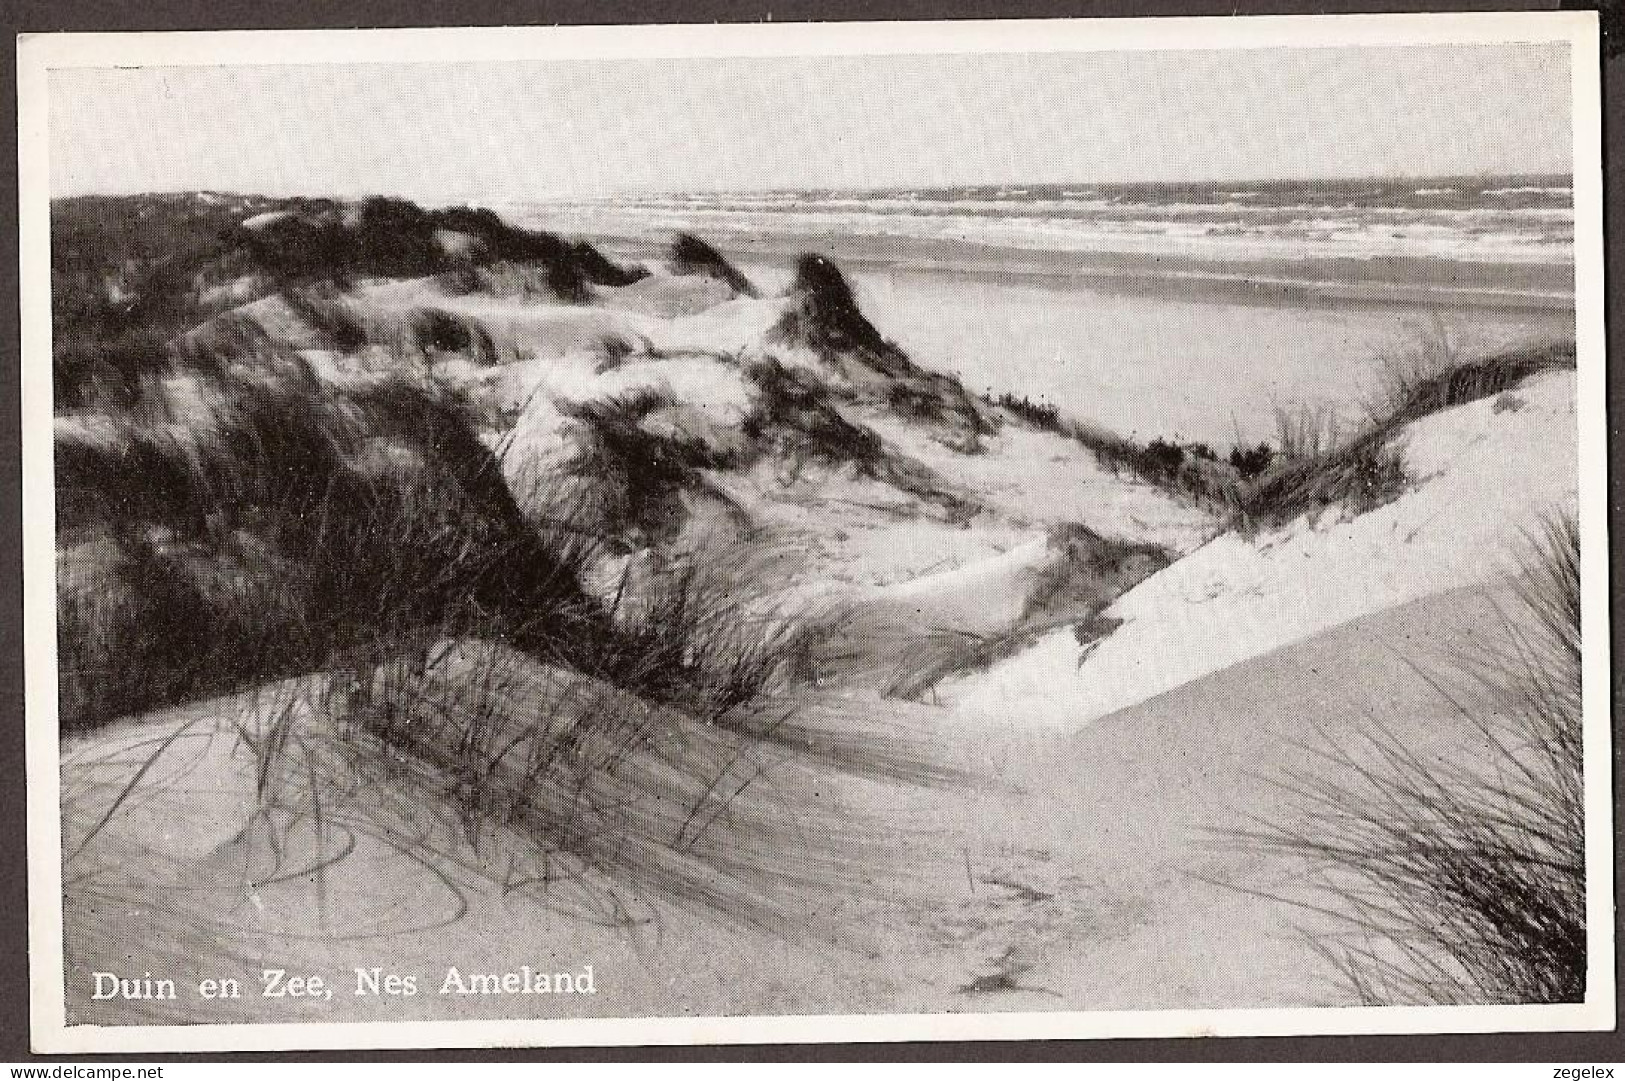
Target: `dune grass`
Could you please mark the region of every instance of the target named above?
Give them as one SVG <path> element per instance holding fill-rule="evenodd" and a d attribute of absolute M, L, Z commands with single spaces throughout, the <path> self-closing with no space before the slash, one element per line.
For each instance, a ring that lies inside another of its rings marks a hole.
<path fill-rule="evenodd" d="M 560 469 L 563 476 L 576 480 L 580 494 L 572 516 L 604 537 L 642 544 L 673 540 L 688 515 L 682 498 L 686 492 L 711 490 L 703 471 L 736 465 L 740 452 L 709 447 L 703 440 L 650 431 L 643 423 L 652 413 L 675 404 L 667 391 L 645 388 L 604 399 L 567 405 L 563 412 L 575 421 L 578 437 L 575 451 Z"/>
<path fill-rule="evenodd" d="M 1542 372 L 1574 368 L 1577 359 L 1573 342 L 1555 342 L 1475 356 L 1463 355 L 1454 345 L 1424 345 L 1407 352 L 1402 351 L 1385 364 L 1382 390 L 1370 412 L 1385 424 L 1400 425 L 1441 410 L 1499 394 Z"/>
<path fill-rule="evenodd" d="M 788 366 L 770 357 L 748 364 L 744 373 L 758 392 L 752 411 L 745 419 L 741 429 L 759 452 L 769 454 L 783 463 L 791 480 L 809 465 L 850 467 L 858 476 L 881 481 L 918 498 L 952 521 L 967 521 L 982 508 L 973 493 L 956 489 L 928 466 L 887 446 L 873 429 L 848 417 L 840 406 L 852 396 L 804 368 Z"/>
<path fill-rule="evenodd" d="M 790 759 L 809 761 L 826 742 L 829 760 L 907 775 L 926 758 L 917 746 L 823 738 L 796 724 L 814 645 L 838 622 L 763 605 L 774 568 L 725 554 L 641 564 L 606 598 L 582 585 L 614 546 L 563 499 L 538 523 L 523 517 L 461 403 L 408 364 L 334 384 L 264 338 L 244 338 L 233 353 L 145 382 L 128 408 L 59 418 L 57 452 L 64 507 L 58 605 L 60 720 L 66 734 L 205 700 L 233 703 L 264 806 L 295 821 L 385 832 L 391 845 L 489 877 L 507 891 L 603 874 L 739 914 L 769 892 L 782 899 L 841 881 L 780 814 L 734 808 L 739 795 Z M 143 766 L 90 828 L 93 836 L 146 774 Z M 488 866 L 490 846 L 501 843 L 514 863 Z M 447 804 L 456 809 L 455 838 L 435 816 Z M 600 882 L 593 904 L 615 892 Z"/>
<path fill-rule="evenodd" d="M 728 711 L 720 720 L 629 692 L 606 679 L 549 664 L 490 639 L 432 637 L 397 640 L 389 652 L 350 653 L 318 675 L 257 687 L 243 695 L 206 702 L 133 750 L 137 760 L 102 759 L 80 752 L 69 766 L 64 802 L 73 842 L 67 856 L 69 896 L 78 904 L 130 903 L 130 886 L 102 881 L 108 857 L 148 872 L 137 851 L 123 848 L 78 861 L 125 804 L 153 798 L 141 785 L 182 770 L 219 722 L 235 728 L 242 752 L 233 754 L 258 794 L 243 842 L 274 879 L 291 867 L 306 876 L 308 853 L 333 854 L 310 874 L 319 914 L 328 914 L 324 885 L 359 846 L 374 849 L 366 868 L 382 897 L 411 890 L 411 903 L 394 905 L 407 930 L 427 930 L 468 913 L 471 894 L 520 898 L 566 916 L 639 932 L 671 904 L 782 934 L 840 933 L 821 919 L 818 906 L 849 895 L 896 859 L 898 836 L 807 790 L 808 763 L 869 767 L 920 782 L 924 742 L 891 740 L 876 753 L 869 739 L 849 736 L 821 745 L 816 730 L 790 726 L 795 699 Z M 211 880 L 208 897 L 231 892 L 236 883 Z M 191 897 L 168 906 L 184 913 Z"/>
<path fill-rule="evenodd" d="M 878 468 L 885 453 L 884 443 L 874 431 L 847 418 L 837 406 L 840 396 L 829 384 L 805 369 L 788 366 L 769 357 L 748 365 L 744 373 L 758 392 L 753 410 L 743 425 L 748 437 L 770 447 L 791 461 L 850 462 L 867 472 Z"/>
<path fill-rule="evenodd" d="M 326 348 L 349 354 L 370 346 L 363 366 L 313 364 L 245 319 L 217 318 L 196 335 L 188 315 L 69 371 L 57 424 L 59 716 L 64 734 L 84 735 L 150 715 L 184 718 L 197 708 L 232 723 L 251 761 L 265 825 L 374 832 L 410 858 L 521 890 L 601 875 L 736 913 L 770 896 L 807 898 L 847 881 L 881 832 L 853 836 L 846 820 L 821 823 L 809 844 L 805 802 L 741 801 L 741 794 L 819 767 L 919 780 L 939 777 L 918 739 L 800 719 L 818 679 L 816 646 L 839 629 L 839 613 L 789 611 L 771 600 L 781 568 L 728 551 L 625 560 L 618 587 L 603 592 L 604 571 L 624 558 L 624 539 L 668 540 L 676 497 L 730 452 L 643 430 L 647 413 L 673 404 L 657 395 L 593 403 L 574 411 L 586 448 L 545 515 L 523 514 L 468 407 L 412 351 L 490 353 L 475 327 L 446 312 L 428 312 L 394 342 L 372 341 L 343 289 L 357 273 L 420 273 L 441 265 L 447 249 L 424 225 L 471 234 L 485 245 L 477 259 L 558 259 L 576 276 L 554 292 L 586 300 L 585 284 L 628 280 L 587 246 L 495 232 L 492 216 L 369 201 L 354 214 L 315 202 L 249 237 L 228 234 L 202 263 L 246 251 Z M 82 850 L 193 725 L 179 722 L 104 806 L 79 808 Z M 587 891 L 610 919 L 626 917 L 619 885 Z M 84 339 L 107 353 L 99 328 Z"/>
<path fill-rule="evenodd" d="M 147 414 L 97 418 L 96 426 L 59 423 L 59 483 L 64 491 L 63 588 L 59 592 L 63 724 L 68 729 L 93 727 L 120 716 L 324 668 L 336 658 L 430 638 L 489 637 L 547 663 L 602 677 L 632 694 L 721 698 L 736 706 L 793 648 L 795 630 L 752 623 L 738 606 L 739 580 L 727 585 L 686 565 L 665 576 L 641 601 L 650 610 L 632 624 L 581 585 L 588 565 L 614 545 L 601 523 L 571 507 L 568 521 L 531 524 L 506 490 L 496 457 L 475 436 L 459 406 L 431 385 L 396 375 L 340 390 L 323 383 L 297 357 L 282 357 L 279 378 L 263 378 L 271 360 L 259 357 L 252 372 L 229 366 L 207 388 L 212 411 L 206 424 L 155 421 L 162 408 L 145 403 Z M 593 429 L 614 445 L 594 458 L 604 473 L 592 483 L 624 503 L 627 477 L 644 483 L 655 466 L 630 460 L 647 440 L 628 448 L 610 437 L 626 433 L 607 421 Z M 599 460 L 610 454 L 625 477 Z"/>
<path fill-rule="evenodd" d="M 1324 412 L 1305 409 L 1277 411 L 1277 444 L 1269 465 L 1253 480 L 1234 487 L 1234 518 L 1243 529 L 1269 528 L 1337 504 L 1356 516 L 1395 498 L 1410 483 L 1396 439 L 1402 428 L 1430 414 L 1494 396 L 1541 372 L 1574 366 L 1573 344 L 1553 344 L 1514 349 L 1479 357 L 1464 357 L 1448 345 L 1429 345 L 1435 339 L 1423 338 L 1417 348 L 1395 355 L 1385 367 L 1383 386 L 1366 408 L 1366 419 L 1345 435 Z"/>
<path fill-rule="evenodd" d="M 893 379 L 912 375 L 919 372 L 901 348 L 886 338 L 860 310 L 854 292 L 837 265 L 821 255 L 807 254 L 799 258 L 788 294 L 793 302 L 770 333 L 774 340 L 809 348 L 835 370 L 844 371 L 856 364 Z"/>
<path fill-rule="evenodd" d="M 154 390 L 132 411 L 59 421 L 57 447 L 64 571 L 59 607 L 64 728 L 93 727 L 115 717 L 318 668 L 334 655 L 427 627 L 507 634 L 517 640 L 563 644 L 606 624 L 568 566 L 527 528 L 502 483 L 496 461 L 467 426 L 457 406 L 431 385 L 396 375 L 339 391 L 322 381 L 296 356 L 263 354 L 206 377 L 195 374 Z"/>
<path fill-rule="evenodd" d="M 1337 930 L 1316 940 L 1360 1000 L 1373 1004 L 1549 1003 L 1582 1001 L 1586 984 L 1584 807 L 1580 680 L 1580 581 L 1578 528 L 1572 516 L 1551 517 L 1530 541 L 1513 608 L 1506 613 L 1508 644 L 1461 657 L 1450 672 L 1416 669 L 1480 738 L 1483 752 L 1450 761 L 1416 749 L 1382 728 L 1328 741 L 1315 775 L 1281 782 L 1297 815 L 1294 821 L 1263 824 L 1243 834 L 1248 843 L 1303 860 L 1312 870 L 1313 896 L 1286 898 L 1327 918 Z"/>
<path fill-rule="evenodd" d="M 786 293 L 790 303 L 769 332 L 769 341 L 809 350 L 852 394 L 883 405 L 913 420 L 928 423 L 945 431 L 944 444 L 966 453 L 977 453 L 981 437 L 997 430 L 980 399 L 966 391 L 957 376 L 920 368 L 899 345 L 885 337 L 860 309 L 851 286 L 837 265 L 821 255 L 805 254 L 797 261 L 795 275 Z"/>
<path fill-rule="evenodd" d="M 769 695 L 783 695 L 798 685 L 818 682 L 816 655 L 821 645 L 840 633 L 847 617 L 840 607 L 799 605 L 792 609 L 773 597 L 766 585 L 784 572 L 776 568 L 786 553 L 734 548 L 649 557 L 640 573 L 629 567 L 620 580 L 610 609 L 629 644 L 629 649 L 664 679 L 676 679 L 672 688 L 648 688 L 656 696 L 676 700 L 699 695 L 693 711 L 724 724 L 736 709 Z"/>
<path fill-rule="evenodd" d="M 1409 484 L 1401 449 L 1392 442 L 1401 424 L 1386 421 L 1373 424 L 1344 440 L 1317 410 L 1278 410 L 1278 448 L 1271 457 L 1271 464 L 1251 482 L 1235 486 L 1233 514 L 1238 526 L 1247 531 L 1281 526 L 1300 516 L 1339 506 L 1346 515 L 1358 516 L 1395 499 Z"/>
<path fill-rule="evenodd" d="M 486 208 L 425 209 L 404 199 L 375 197 L 348 204 L 326 199 L 273 199 L 238 195 L 208 201 L 191 194 L 69 198 L 52 203 L 52 287 L 54 396 L 59 408 L 82 408 L 106 397 L 129 397 L 128 385 L 142 372 L 162 370 L 164 345 L 231 307 L 278 292 L 343 352 L 360 346 L 359 328 L 331 298 L 362 277 L 442 276 L 472 289 L 495 288 L 510 278 L 531 282 L 555 300 L 590 302 L 594 285 L 626 285 L 646 275 L 642 268 L 620 266 L 588 243 L 514 226 Z M 280 214 L 246 229 L 241 222 L 267 214 Z"/>
<path fill-rule="evenodd" d="M 673 239 L 668 252 L 668 267 L 673 274 L 709 276 L 723 282 L 738 296 L 757 297 L 761 294 L 750 280 L 713 247 L 701 239 L 688 233 L 680 233 Z"/>
<path fill-rule="evenodd" d="M 987 401 L 1039 429 L 1063 435 L 1087 447 L 1106 468 L 1130 475 L 1221 515 L 1230 527 L 1249 532 L 1278 527 L 1298 517 L 1336 507 L 1351 515 L 1363 514 L 1397 497 L 1411 483 L 1396 438 L 1404 427 L 1432 413 L 1497 395 L 1542 372 L 1574 367 L 1574 344 L 1557 342 L 1511 349 L 1479 356 L 1468 355 L 1440 331 L 1418 334 L 1415 344 L 1388 357 L 1379 389 L 1364 407 L 1364 420 L 1343 427 L 1328 411 L 1306 407 L 1276 409 L 1274 440 L 1233 448 L 1225 460 L 1205 444 L 1156 439 L 1143 443 L 1067 417 L 1052 407 L 1007 394 Z"/>
<path fill-rule="evenodd" d="M 294 207 L 284 217 L 253 229 L 233 229 L 225 242 L 249 254 L 254 264 L 283 287 L 329 282 L 344 288 L 361 276 L 421 277 L 503 263 L 534 265 L 544 270 L 547 286 L 560 299 L 577 303 L 590 299 L 590 284 L 625 285 L 642 277 L 642 271 L 619 266 L 587 242 L 566 240 L 554 234 L 512 226 L 488 209 L 461 207 L 430 211 L 404 199 L 375 196 L 349 206 L 317 199 Z M 450 237 L 467 238 L 457 245 L 447 242 Z"/>
<path fill-rule="evenodd" d="M 1065 430 L 1059 408 L 1052 403 L 1033 401 L 1025 395 L 1019 397 L 1009 392 L 1003 392 L 996 396 L 989 395 L 985 397 L 991 404 L 1004 408 L 1040 430 L 1060 433 Z"/>
<path fill-rule="evenodd" d="M 329 284 L 325 287 L 289 288 L 283 290 L 281 296 L 290 309 L 314 332 L 325 345 L 340 353 L 354 353 L 368 344 L 370 336 L 366 325 L 340 293 Z"/>

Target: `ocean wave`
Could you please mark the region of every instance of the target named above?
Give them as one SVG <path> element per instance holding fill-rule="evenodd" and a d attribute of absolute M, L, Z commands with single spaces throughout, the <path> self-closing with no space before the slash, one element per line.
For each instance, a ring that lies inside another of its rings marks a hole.
<path fill-rule="evenodd" d="M 1573 221 L 1573 207 L 1416 207 L 1337 204 L 1284 203 L 1253 205 L 1237 201 L 1148 203 L 1086 198 L 1003 201 L 976 198 L 953 201 L 884 197 L 850 197 L 807 199 L 751 196 L 728 199 L 680 200 L 657 198 L 618 201 L 608 204 L 634 210 L 709 210 L 721 212 L 836 213 L 847 212 L 938 217 L 981 215 L 1028 218 L 1040 214 L 1062 219 L 1147 221 L 1192 220 L 1264 225 L 1338 214 L 1353 214 L 1377 220 L 1406 219 L 1470 226 L 1491 221 L 1563 224 Z M 602 202 L 588 200 L 553 205 L 592 207 L 606 205 Z"/>
<path fill-rule="evenodd" d="M 1530 195 L 1547 195 L 1559 197 L 1572 196 L 1572 187 L 1566 186 L 1521 186 L 1485 189 L 1483 194 L 1489 196 Z"/>
<path fill-rule="evenodd" d="M 1200 202 L 1189 189 L 1172 189 L 1151 200 L 1144 191 L 1101 187 L 965 188 L 957 199 L 944 190 L 906 189 L 882 192 L 833 192 L 687 193 L 557 201 L 525 207 L 525 216 L 560 230 L 587 234 L 623 228 L 647 239 L 675 231 L 709 232 L 722 237 L 801 238 L 832 236 L 934 240 L 1056 252 L 1164 253 L 1210 259 L 1423 257 L 1485 262 L 1559 264 L 1572 259 L 1574 208 L 1554 205 L 1439 205 L 1442 199 L 1418 206 L 1355 200 L 1292 201 L 1311 191 L 1302 185 L 1271 190 L 1269 202 L 1254 188 L 1214 186 Z M 1501 191 L 1527 203 L 1529 190 L 1549 193 L 1568 189 L 1550 185 L 1505 185 L 1479 196 Z M 1404 191 L 1452 191 L 1460 202 L 1464 186 L 1439 184 Z M 1324 184 L 1312 194 L 1348 194 L 1343 188 Z"/>

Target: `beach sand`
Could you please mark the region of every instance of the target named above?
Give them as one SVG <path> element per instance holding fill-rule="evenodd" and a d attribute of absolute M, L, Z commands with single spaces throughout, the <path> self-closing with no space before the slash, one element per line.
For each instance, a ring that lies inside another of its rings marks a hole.
<path fill-rule="evenodd" d="M 1206 442 L 1218 449 L 1273 437 L 1276 407 L 1330 409 L 1351 422 L 1381 381 L 1385 360 L 1425 346 L 1437 323 L 1468 353 L 1572 335 L 1572 319 L 1545 312 L 1343 305 L 1314 299 L 1272 304 L 1184 298 L 1171 288 L 1163 294 L 1117 292 L 991 280 L 946 281 L 936 275 L 870 272 L 857 275 L 866 305 L 913 355 L 934 357 L 973 389 L 1031 397 L 1125 435 Z M 941 317 L 949 309 L 960 314 L 950 322 Z"/>
<path fill-rule="evenodd" d="M 1372 285 L 1357 299 L 1300 290 L 1274 295 L 1250 295 L 1231 284 L 1070 276 L 1063 261 L 1047 255 L 1051 270 L 1014 275 L 999 268 L 955 272 L 873 264 L 856 266 L 850 274 L 864 311 L 907 351 L 959 376 L 971 391 L 1024 396 L 1127 436 L 1207 442 L 1218 450 L 1274 437 L 1276 408 L 1325 410 L 1351 424 L 1362 417 L 1362 405 L 1381 387 L 1385 366 L 1445 341 L 1465 354 L 1573 337 L 1573 312 L 1560 305 L 1511 307 L 1416 287 L 1417 302 Z M 744 272 L 768 289 L 789 280 L 784 264 L 743 263 Z"/>

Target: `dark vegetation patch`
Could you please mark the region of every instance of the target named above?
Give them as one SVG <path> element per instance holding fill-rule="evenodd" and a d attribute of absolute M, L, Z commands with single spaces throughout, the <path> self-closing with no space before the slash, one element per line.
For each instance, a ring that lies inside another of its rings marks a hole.
<path fill-rule="evenodd" d="M 1092 618 L 1128 589 L 1172 563 L 1174 554 L 1159 545 L 1108 538 L 1080 523 L 1064 523 L 1050 528 L 1049 549 L 1060 554 L 1031 584 L 1024 609 L 1023 620 L 1044 617 Z"/>
<path fill-rule="evenodd" d="M 1381 414 L 1382 423 L 1399 426 L 1444 409 L 1496 395 L 1542 372 L 1575 368 L 1576 358 L 1574 343 L 1553 343 L 1544 345 L 1504 351 L 1476 359 L 1448 358 L 1442 363 L 1390 366 L 1382 401 L 1373 411 Z"/>
<path fill-rule="evenodd" d="M 59 595 L 63 727 L 93 727 L 109 719 L 319 668 L 337 655 L 428 632 L 493 636 L 545 656 L 586 663 L 608 620 L 578 584 L 576 571 L 527 526 L 502 481 L 498 463 L 475 434 L 457 403 L 430 386 L 394 376 L 338 390 L 320 380 L 298 356 L 259 352 L 190 375 L 167 397 L 156 387 L 126 410 L 58 421 L 57 476 L 67 581 Z"/>
<path fill-rule="evenodd" d="M 767 692 L 779 692 L 816 679 L 813 656 L 824 641 L 839 633 L 846 615 L 837 609 L 791 614 L 761 594 L 762 583 L 773 578 L 769 560 L 735 548 L 715 558 L 684 554 L 655 557 L 659 565 L 642 589 L 624 585 L 618 590 L 613 614 L 639 656 L 656 659 L 658 668 L 682 674 L 689 685 L 703 688 L 709 711 L 725 724 L 759 725 L 761 718 L 737 710 Z"/>
<path fill-rule="evenodd" d="M 675 539 L 686 516 L 682 500 L 685 492 L 710 489 L 703 470 L 732 468 L 740 463 L 737 454 L 713 449 L 702 440 L 648 430 L 643 423 L 655 411 L 675 404 L 667 392 L 643 388 L 612 398 L 566 406 L 563 411 L 577 422 L 577 449 L 563 468 L 564 475 L 578 479 L 582 499 L 576 504 L 572 517 L 604 536 L 630 540 L 635 547 Z"/>
<path fill-rule="evenodd" d="M 1343 506 L 1346 513 L 1357 516 L 1394 500 L 1409 484 L 1401 449 L 1393 443 L 1400 426 L 1378 425 L 1365 429 L 1347 441 L 1335 442 L 1318 451 L 1304 454 L 1281 453 L 1272 467 L 1249 484 L 1236 488 L 1236 510 L 1239 526 L 1252 529 L 1277 527 L 1305 514 L 1317 513 L 1335 505 Z"/>
<path fill-rule="evenodd" d="M 842 372 L 851 364 L 860 364 L 871 371 L 895 380 L 915 375 L 920 371 L 899 347 L 885 338 L 861 312 L 851 288 L 837 265 L 822 256 L 809 254 L 800 257 L 788 293 L 793 302 L 774 329 L 777 339 L 808 348 L 832 367 Z"/>
<path fill-rule="evenodd" d="M 367 345 L 370 337 L 366 326 L 346 302 L 342 294 L 329 284 L 327 287 L 289 288 L 282 293 L 282 297 L 292 311 L 331 348 L 340 353 L 354 353 Z"/>
<path fill-rule="evenodd" d="M 985 634 L 958 629 L 917 630 L 906 638 L 886 644 L 888 675 L 879 688 L 883 696 L 908 701 L 930 701 L 937 686 L 952 676 L 987 671 L 996 663 L 1017 656 L 1036 645 L 1045 635 L 1068 624 L 1067 620 L 1024 621 L 1003 631 Z"/>
<path fill-rule="evenodd" d="M 411 331 L 415 348 L 427 355 L 442 353 L 461 353 L 484 365 L 497 364 L 500 358 L 496 345 L 489 332 L 476 320 L 463 318 L 440 309 L 426 308 L 413 312 Z"/>
<path fill-rule="evenodd" d="M 62 720 L 65 730 L 92 728 L 119 717 L 328 668 L 348 657 L 388 655 L 415 641 L 480 638 L 655 699 L 706 697 L 693 672 L 700 657 L 722 657 L 723 646 L 689 641 L 690 661 L 672 668 L 675 626 L 666 628 L 659 656 L 649 655 L 650 631 L 628 631 L 581 583 L 586 570 L 614 542 L 581 507 L 560 503 L 559 515 L 528 522 L 507 488 L 496 457 L 479 438 L 462 402 L 406 367 L 333 385 L 301 359 L 261 338 L 244 336 L 235 353 L 143 385 L 143 393 L 126 408 L 58 419 L 56 444 L 60 554 L 59 633 Z M 673 489 L 696 482 L 698 470 L 719 464 L 703 446 L 648 435 L 635 424 L 652 400 L 620 401 L 581 411 L 594 457 L 592 491 L 609 493 L 615 515 L 645 530 L 658 529 Z M 759 656 L 720 682 L 737 701 L 746 671 L 770 664 Z M 708 598 L 718 624 L 728 599 Z"/>
<path fill-rule="evenodd" d="M 1408 483 L 1401 450 L 1393 442 L 1405 426 L 1433 413 L 1494 396 L 1541 372 L 1574 367 L 1575 353 L 1572 343 L 1515 349 L 1476 359 L 1451 358 L 1427 367 L 1390 368 L 1390 384 L 1369 410 L 1369 419 L 1347 438 L 1341 438 L 1324 418 L 1302 411 L 1278 416 L 1278 451 L 1257 478 L 1234 489 L 1237 521 L 1245 528 L 1269 528 L 1341 502 L 1356 515 L 1396 498 Z"/>
<path fill-rule="evenodd" d="M 114 341 L 134 330 L 166 339 L 196 323 L 202 303 L 200 293 L 209 287 L 224 284 L 254 269 L 242 252 L 234 252 L 223 238 L 244 218 L 280 204 L 267 200 L 205 201 L 193 196 L 82 197 L 53 200 L 51 212 L 52 319 L 58 343 L 83 344 Z"/>
<path fill-rule="evenodd" d="M 622 285 L 644 276 L 641 269 L 620 267 L 587 243 L 508 225 L 491 210 L 462 207 L 429 211 L 405 200 L 378 197 L 349 205 L 330 200 L 148 195 L 61 199 L 52 203 L 53 387 L 58 408 L 82 408 L 106 393 L 120 401 L 137 374 L 152 366 L 162 372 L 170 363 L 162 348 L 173 339 L 226 310 L 278 291 L 342 352 L 359 345 L 361 327 L 334 320 L 342 313 L 332 299 L 359 277 L 471 274 L 477 289 L 490 267 L 517 264 L 530 267 L 551 294 L 568 301 L 590 300 L 590 285 Z M 248 229 L 242 221 L 276 214 Z"/>
<path fill-rule="evenodd" d="M 793 303 L 770 332 L 769 339 L 809 349 L 833 372 L 861 390 L 878 391 L 878 400 L 900 408 L 908 416 L 950 426 L 961 445 L 973 448 L 976 438 L 996 430 L 993 420 L 954 376 L 919 368 L 897 344 L 887 340 L 861 312 L 849 283 L 836 265 L 820 255 L 801 256 L 788 295 Z"/>
<path fill-rule="evenodd" d="M 1228 459 L 1229 463 L 1242 481 L 1250 481 L 1258 477 L 1270 467 L 1275 455 L 1275 450 L 1266 441 L 1253 446 L 1237 446 L 1232 449 Z"/>
<path fill-rule="evenodd" d="M 1186 457 L 1186 448 L 1178 444 L 1157 437 L 1144 447 L 1140 455 L 1140 462 L 1142 471 L 1154 478 L 1170 481 L 1176 476 Z"/>
<path fill-rule="evenodd" d="M 167 340 L 161 332 L 131 328 L 106 338 L 85 338 L 60 341 L 53 348 L 53 403 L 56 410 L 84 408 L 95 403 L 126 404 L 137 394 L 143 377 L 166 369 L 171 361 Z"/>
<path fill-rule="evenodd" d="M 791 462 L 810 461 L 825 464 L 851 463 L 872 473 L 886 453 L 882 439 L 871 429 L 848 419 L 835 403 L 840 399 L 834 388 L 810 372 L 768 358 L 746 367 L 745 374 L 758 391 L 753 409 L 743 424 L 747 436 L 770 447 L 774 454 Z"/>
<path fill-rule="evenodd" d="M 327 280 L 345 286 L 358 277 L 420 277 L 471 266 L 506 262 L 544 266 L 550 288 L 561 299 L 574 302 L 589 300 L 589 285 L 624 285 L 643 277 L 643 271 L 620 267 L 584 241 L 572 242 L 549 232 L 512 227 L 491 210 L 459 207 L 429 211 L 403 199 L 372 197 L 358 204 L 316 203 L 252 229 L 239 228 L 230 235 L 274 280 L 287 285 Z"/>
<path fill-rule="evenodd" d="M 142 372 L 164 360 L 163 347 L 168 341 L 215 312 L 206 299 L 209 291 L 255 272 L 250 260 L 222 239 L 244 217 L 275 205 L 270 200 L 206 201 L 190 196 L 146 196 L 138 197 L 78 197 L 54 200 L 51 209 L 51 290 L 54 398 L 58 408 L 76 408 L 103 393 L 124 400 Z"/>
<path fill-rule="evenodd" d="M 1051 403 L 1031 401 L 1025 394 L 1019 398 L 1010 392 L 1004 392 L 995 397 L 988 397 L 990 402 L 1009 411 L 1037 429 L 1061 434 L 1066 429 L 1057 406 Z"/>
<path fill-rule="evenodd" d="M 891 451 L 875 431 L 848 418 L 838 406 L 843 394 L 813 373 L 769 358 L 751 364 L 744 373 L 758 391 L 752 411 L 744 421 L 743 432 L 761 451 L 784 463 L 793 479 L 809 464 L 850 466 L 860 476 L 886 483 L 925 501 L 953 520 L 967 520 L 980 509 L 971 495 L 951 490 L 928 466 Z"/>
<path fill-rule="evenodd" d="M 1202 443 L 1181 443 L 1158 437 L 1147 444 L 1066 417 L 1056 405 L 1005 392 L 984 397 L 988 404 L 1003 410 L 1036 429 L 1067 437 L 1087 447 L 1104 466 L 1118 474 L 1126 473 L 1204 505 L 1225 503 L 1224 491 L 1231 479 L 1211 447 Z"/>
<path fill-rule="evenodd" d="M 1159 437 L 1144 443 L 1090 426 L 1070 422 L 1062 419 L 1060 431 L 1089 449 L 1101 464 L 1116 474 L 1126 474 L 1163 489 L 1181 498 L 1210 509 L 1223 510 L 1232 504 L 1237 477 L 1233 466 L 1218 460 L 1218 456 L 1204 443 L 1189 444 Z"/>
<path fill-rule="evenodd" d="M 1073 421 L 1051 406 L 1006 394 L 986 400 L 1040 430 L 1061 434 L 1086 446 L 1107 469 L 1128 474 L 1223 515 L 1241 529 L 1272 528 L 1338 504 L 1356 516 L 1394 499 L 1408 484 L 1401 450 L 1393 442 L 1404 427 L 1432 413 L 1502 393 L 1541 372 L 1573 367 L 1576 358 L 1572 342 L 1507 350 L 1471 360 L 1448 352 L 1388 367 L 1388 385 L 1367 409 L 1368 419 L 1345 436 L 1327 415 L 1304 409 L 1278 411 L 1276 441 L 1233 447 L 1224 458 L 1208 444 L 1156 437 L 1145 443 Z"/>
<path fill-rule="evenodd" d="M 749 279 L 708 243 L 688 233 L 679 233 L 670 244 L 667 263 L 671 273 L 679 275 L 702 275 L 712 277 L 726 284 L 737 296 L 756 297 L 761 294 Z"/>
<path fill-rule="evenodd" d="M 1096 641 L 1110 630 L 1099 614 L 1131 587 L 1172 563 L 1173 555 L 1161 546 L 1123 541 L 1103 536 L 1079 523 L 1066 523 L 1050 529 L 1049 548 L 1058 555 L 1035 577 L 1027 593 L 1021 616 L 1010 626 L 994 633 L 973 633 L 960 628 L 924 629 L 911 625 L 899 641 L 882 638 L 877 645 L 887 674 L 880 687 L 885 696 L 914 700 L 925 698 L 947 677 L 986 670 L 996 662 L 1017 655 L 1054 631 L 1070 627 L 1078 632 L 1080 643 Z M 1085 629 L 1095 637 L 1085 639 Z"/>

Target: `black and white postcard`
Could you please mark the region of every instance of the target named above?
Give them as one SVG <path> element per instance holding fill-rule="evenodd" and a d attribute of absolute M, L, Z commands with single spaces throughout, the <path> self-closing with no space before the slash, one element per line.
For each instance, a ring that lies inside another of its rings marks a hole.
<path fill-rule="evenodd" d="M 1476 15 L 49 35 L 20 41 L 27 710 L 34 1047 L 79 1052 L 1566 1030 L 1614 1025 L 1600 120 L 1594 13 Z"/>

